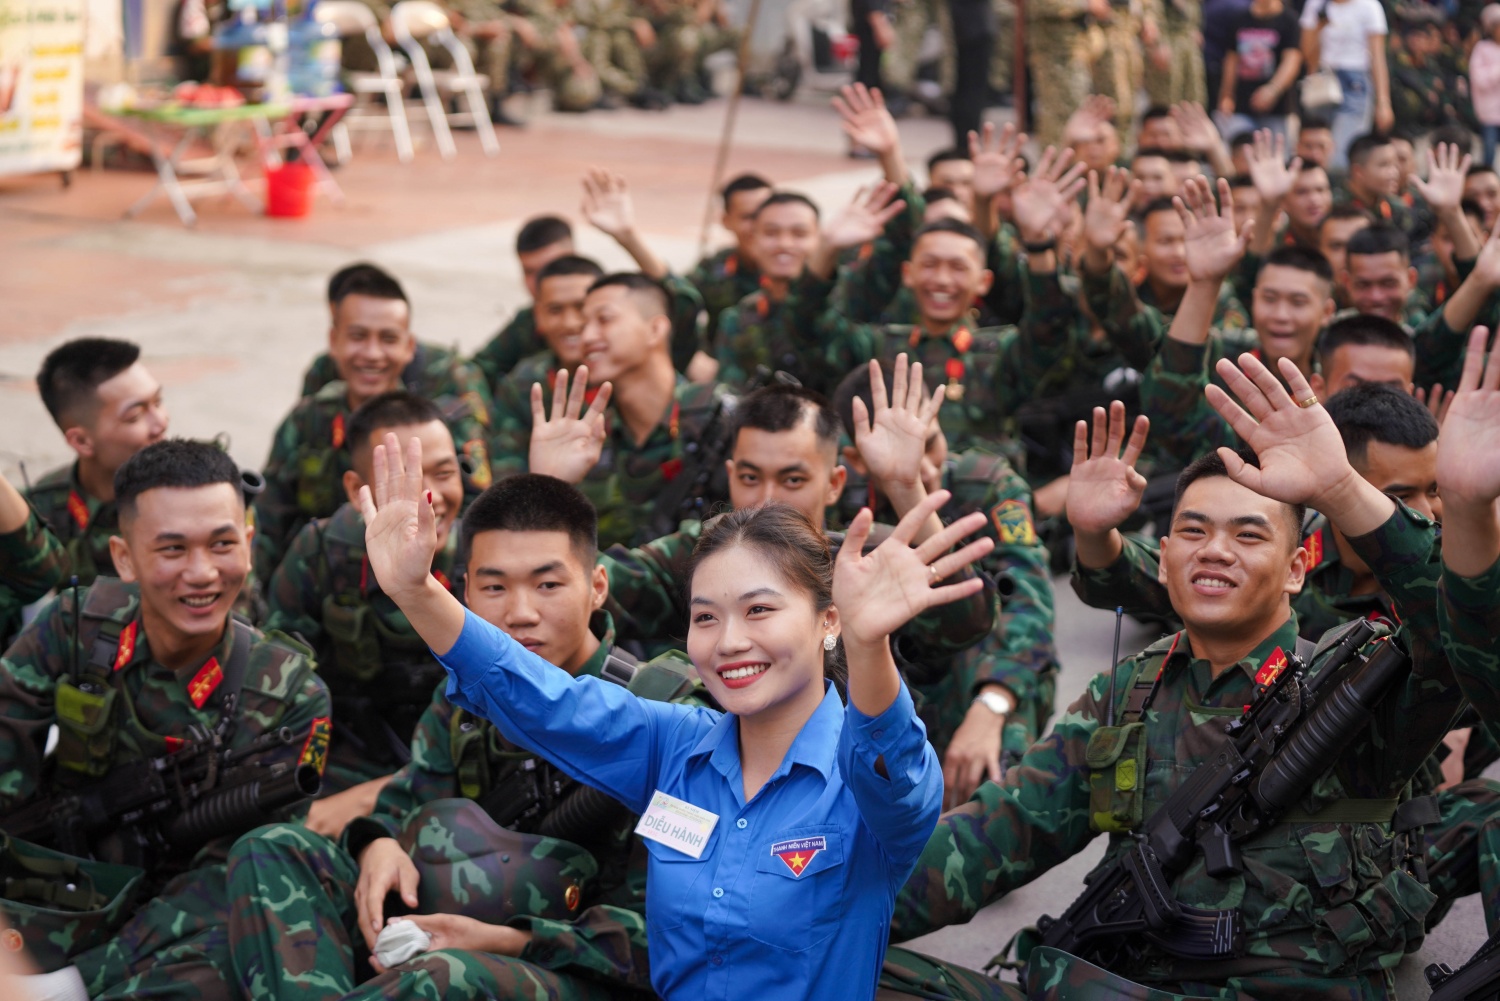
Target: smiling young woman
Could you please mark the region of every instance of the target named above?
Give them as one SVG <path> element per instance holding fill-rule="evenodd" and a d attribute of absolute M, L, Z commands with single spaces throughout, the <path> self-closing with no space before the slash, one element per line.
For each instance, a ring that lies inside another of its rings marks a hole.
<path fill-rule="evenodd" d="M 862 555 L 873 520 L 867 509 L 855 519 L 835 562 L 821 533 L 793 509 L 775 505 L 728 514 L 706 530 L 694 556 L 688 648 L 705 686 L 727 712 L 641 700 L 619 686 L 588 677 L 570 679 L 464 608 L 445 589 L 429 587 L 434 515 L 420 493 L 421 444 L 413 439 L 404 458 L 393 434 L 377 449 L 374 484 L 362 492 L 369 558 L 384 586 L 450 673 L 449 696 L 455 704 L 490 719 L 508 738 L 637 811 L 650 858 L 647 924 L 651 941 L 653 988 L 667 1000 L 738 995 L 783 998 L 872 998 L 884 953 L 894 899 L 937 821 L 942 795 L 942 773 L 892 658 L 888 636 L 914 615 L 982 588 L 981 581 L 941 582 L 989 550 L 988 538 L 951 551 L 984 520 L 972 514 L 913 548 L 915 532 L 949 497 L 938 491 L 905 517 L 884 544 Z M 847 707 L 824 667 L 841 645 L 847 665 Z"/>

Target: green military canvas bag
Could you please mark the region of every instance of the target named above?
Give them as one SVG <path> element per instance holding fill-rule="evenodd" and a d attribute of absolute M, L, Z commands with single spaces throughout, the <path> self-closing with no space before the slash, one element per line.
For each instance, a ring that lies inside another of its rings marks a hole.
<path fill-rule="evenodd" d="M 0 912 L 10 926 L 0 942 L 10 952 L 23 946 L 42 972 L 50 972 L 68 965 L 72 957 L 109 939 L 129 912 L 144 877 L 144 870 L 137 867 L 80 859 L 0 833 Z"/>

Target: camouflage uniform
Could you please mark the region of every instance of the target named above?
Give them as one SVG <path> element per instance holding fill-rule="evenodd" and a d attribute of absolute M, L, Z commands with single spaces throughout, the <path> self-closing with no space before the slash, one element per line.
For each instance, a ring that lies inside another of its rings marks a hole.
<path fill-rule="evenodd" d="M 1138 97 L 1144 84 L 1145 60 L 1140 41 L 1142 3 L 1138 0 L 1126 0 L 1126 2 L 1112 2 L 1111 18 L 1097 27 L 1101 35 L 1100 54 L 1094 65 L 1094 91 L 1114 99 L 1116 106 L 1115 126 L 1122 136 L 1131 134 Z"/>
<path fill-rule="evenodd" d="M 532 77 L 552 92 L 553 104 L 556 109 L 571 112 L 582 112 L 596 107 L 602 95 L 602 87 L 598 75 L 577 73 L 556 42 L 560 31 L 574 31 L 575 26 L 567 0 L 560 4 L 555 0 L 512 0 L 507 6 L 534 26 L 544 43 L 538 50 L 522 49 L 520 53 L 520 69 L 523 74 Z"/>
<path fill-rule="evenodd" d="M 731 247 L 719 251 L 701 260 L 685 277 L 701 296 L 705 307 L 708 350 L 712 350 L 718 342 L 721 314 L 761 288 L 761 278 L 757 267 L 742 256 L 737 248 Z"/>
<path fill-rule="evenodd" d="M 599 514 L 599 542 L 602 548 L 615 544 L 637 544 L 653 537 L 652 525 L 656 501 L 712 435 L 706 434 L 716 425 L 723 430 L 734 401 L 723 385 L 692 383 L 678 376 L 673 401 L 643 444 L 638 445 L 615 411 L 608 411 L 609 428 L 600 460 L 578 486 L 590 500 Z M 499 419 L 494 447 L 496 476 L 508 476 L 528 471 L 531 432 L 530 405 L 526 404 L 523 423 L 518 403 L 524 378 L 527 394 L 536 375 L 552 375 L 547 356 L 538 355 L 522 364 L 512 376 L 513 388 L 501 398 L 516 400 Z M 710 471 L 711 480 L 702 500 L 704 510 L 727 501 L 727 487 L 717 466 Z M 545 398 L 550 408 L 550 391 Z"/>
<path fill-rule="evenodd" d="M 1054 642 L 1054 598 L 1046 548 L 1038 538 L 1032 518 L 1031 489 L 1005 459 L 979 450 L 952 455 L 944 467 L 942 486 L 954 495 L 938 515 L 946 525 L 976 510 L 989 515 L 984 532 L 996 545 L 980 564 L 985 573 L 998 584 L 1000 612 L 993 629 L 978 644 L 939 664 L 905 664 L 907 679 L 932 744 L 942 755 L 982 684 L 1000 683 L 1017 696 L 1017 709 L 1006 721 L 1004 748 L 1017 757 L 1044 732 L 1053 711 L 1058 660 Z M 894 524 L 896 514 L 884 497 L 877 498 L 862 477 L 847 484 L 838 509 L 847 522 L 866 504 L 873 502 L 876 520 Z"/>
<path fill-rule="evenodd" d="M 1464 577 L 1444 568 L 1438 588 L 1443 647 L 1465 692 L 1483 719 L 1492 723 L 1500 723 L 1500 689 L 1496 688 L 1495 679 L 1500 677 L 1500 651 L 1494 639 L 1500 635 L 1500 601 L 1495 600 L 1500 593 L 1500 561 L 1473 578 Z"/>
<path fill-rule="evenodd" d="M 352 822 L 342 846 L 296 826 L 265 827 L 235 845 L 229 867 L 234 964 L 242 981 L 256 997 L 319 998 L 543 997 L 564 1001 L 650 996 L 644 918 L 644 856 L 631 835 L 636 820 L 622 806 L 601 797 L 607 812 L 587 847 L 541 837 L 524 866 L 503 871 L 504 889 L 487 883 L 493 862 L 464 865 L 465 854 L 487 839 L 484 825 L 468 829 L 465 814 L 421 812 L 426 805 L 463 799 L 502 817 L 519 811 L 505 791 L 517 775 L 535 775 L 544 789 L 561 782 L 554 803 L 580 786 L 545 761 L 506 742 L 491 724 L 454 707 L 444 695 L 445 684 L 435 692 L 413 739 L 412 758 L 382 791 L 373 815 Z M 354 989 L 354 953 L 364 952 L 353 897 L 360 855 L 372 841 L 398 837 L 424 869 L 418 913 L 455 913 L 532 932 L 533 939 L 519 958 L 453 951 L 423 954 Z M 612 625 L 603 614 L 593 624 L 602 646 L 578 673 L 597 677 L 614 651 Z M 660 676 L 679 691 L 674 701 L 703 705 L 700 687 L 685 680 L 684 665 Z M 534 835 L 546 812 L 512 821 L 509 830 Z M 435 858 L 458 863 L 453 882 L 445 884 Z M 564 882 L 553 861 L 577 880 Z"/>
<path fill-rule="evenodd" d="M 1391 223 L 1401 229 L 1411 240 L 1413 253 L 1419 250 L 1421 241 L 1426 239 L 1428 234 L 1419 230 L 1415 216 L 1409 207 L 1398 198 L 1391 196 L 1381 196 L 1375 203 L 1368 202 L 1354 195 L 1347 185 L 1347 179 L 1342 179 L 1334 190 L 1335 204 L 1340 205 L 1351 205 L 1365 212 L 1370 218 Z"/>
<path fill-rule="evenodd" d="M 929 27 L 938 23 L 940 10 L 946 9 L 946 0 L 896 0 L 893 5 L 892 24 L 895 37 L 895 43 L 882 53 L 880 69 L 883 83 L 891 93 L 909 95 L 917 82 L 921 50 Z M 951 51 L 951 45 L 945 45 L 945 50 Z"/>
<path fill-rule="evenodd" d="M 648 85 L 648 75 L 645 56 L 630 25 L 635 13 L 627 0 L 575 0 L 574 8 L 579 26 L 586 29 L 582 46 L 584 55 L 600 80 L 605 92 L 628 98 L 636 96 Z"/>
<path fill-rule="evenodd" d="M 25 491 L 26 498 L 63 547 L 68 565 L 81 584 L 90 584 L 98 575 L 115 576 L 115 570 L 109 546 L 109 538 L 119 533 L 118 509 L 113 501 L 100 501 L 82 487 L 78 479 L 78 466 L 76 462 L 50 472 Z"/>
<path fill-rule="evenodd" d="M 1172 883 L 1178 900 L 1204 908 L 1238 908 L 1245 925 L 1247 945 L 1241 958 L 1197 967 L 1149 950 L 1139 963 L 1113 972 L 1159 989 L 1222 996 L 1225 988 L 1264 1000 L 1318 995 L 1340 999 L 1394 997 L 1392 968 L 1403 953 L 1417 946 L 1434 893 L 1392 862 L 1388 824 L 1320 822 L 1315 813 L 1337 801 L 1397 798 L 1446 730 L 1464 701 L 1443 659 L 1430 657 L 1437 633 L 1433 591 L 1435 534 L 1426 520 L 1400 511 L 1360 547 L 1403 612 L 1403 634 L 1414 653 L 1412 672 L 1389 693 L 1370 724 L 1300 803 L 1301 813 L 1242 844 L 1243 873 L 1224 879 L 1209 876 L 1200 855 Z M 1109 686 L 1107 673 L 1098 675 L 1054 727 L 1000 783 L 986 783 L 968 804 L 943 816 L 912 878 L 898 898 L 892 938 L 905 939 L 970 918 L 982 907 L 1078 852 L 1092 838 L 1091 775 L 1085 754 L 1099 727 Z M 1296 645 L 1295 613 L 1238 664 L 1214 678 L 1206 661 L 1194 659 L 1185 634 L 1165 638 L 1126 662 L 1115 698 L 1122 714 L 1137 684 L 1154 692 L 1144 712 L 1146 777 L 1132 828 L 1154 811 L 1221 743 L 1223 722 L 1255 698 L 1254 675 Z M 1111 988 L 1059 953 L 1033 951 L 1032 988 L 1067 998 L 1103 997 Z M 1111 859 L 1132 841 L 1114 833 L 1106 857 Z M 1314 673 L 1324 665 L 1332 634 L 1311 661 Z"/>
<path fill-rule="evenodd" d="M 519 310 L 512 319 L 469 359 L 469 364 L 480 372 L 493 398 L 498 398 L 503 380 L 522 360 L 532 354 L 546 349 L 546 345 L 536 333 L 533 306 L 526 306 Z"/>
<path fill-rule="evenodd" d="M 1147 14 L 1153 17 L 1159 28 L 1162 42 L 1169 50 L 1169 64 L 1166 71 L 1158 71 L 1154 65 L 1146 76 L 1146 89 L 1150 103 L 1154 105 L 1171 105 L 1185 100 L 1207 105 L 1205 68 L 1202 55 L 1202 4 L 1197 0 L 1147 0 Z"/>
<path fill-rule="evenodd" d="M 1093 57 L 1089 38 L 1087 4 L 1084 0 L 1040 0 L 1025 4 L 1027 53 L 1035 93 L 1033 103 L 1037 110 L 1033 131 L 1034 137 L 1041 146 L 1060 145 L 1065 124 L 1090 93 Z"/>
<path fill-rule="evenodd" d="M 225 747 L 245 750 L 265 736 L 285 730 L 290 739 L 279 747 L 256 750 L 248 760 L 263 765 L 294 761 L 323 769 L 330 713 L 327 693 L 304 650 L 275 635 L 265 636 L 245 626 L 229 627 L 210 658 L 173 671 L 153 659 L 135 586 L 102 577 L 88 589 L 68 590 L 44 608 L 36 621 L 0 660 L 0 759 L 10 763 L 0 777 L 0 809 L 9 812 L 48 795 L 66 794 L 94 783 L 120 765 L 175 753 L 217 727 L 229 702 L 220 685 L 243 662 L 245 674 L 234 701 Z M 151 985 L 185 992 L 196 979 L 157 953 L 175 941 L 182 947 L 176 958 L 187 964 L 210 943 L 194 938 L 191 915 L 203 915 L 214 897 L 212 864 L 225 858 L 233 836 L 212 840 L 191 856 L 141 848 L 122 832 L 108 831 L 92 839 L 88 847 L 94 857 L 142 866 L 147 870 L 142 896 L 162 895 L 138 913 L 115 940 L 75 957 L 94 997 L 113 985 L 110 996 L 131 996 Z M 43 763 L 43 744 L 53 723 L 62 727 L 57 750 Z M 52 942 L 70 954 L 88 941 Z M 248 636 L 252 643 L 247 654 L 236 649 Z M 204 984 L 222 976 L 206 968 Z"/>
<path fill-rule="evenodd" d="M 431 386 L 434 378 L 440 378 L 444 368 L 460 361 L 456 351 L 419 341 L 417 351 L 412 361 L 403 369 L 401 379 L 403 389 L 421 395 Z M 340 379 L 337 367 L 330 355 L 324 351 L 316 357 L 305 372 L 301 393 L 302 398 L 312 396 L 329 384 Z M 475 414 L 481 416 L 488 411 L 490 398 L 487 390 L 478 394 L 478 404 L 472 404 Z M 465 393 L 478 391 L 472 378 L 473 371 L 465 371 L 462 379 L 454 377 Z M 477 356 L 466 363 L 469 369 L 478 371 L 483 377 L 487 375 Z M 523 310 L 529 322 L 530 308 Z M 518 314 L 515 323 L 522 317 Z"/>
<path fill-rule="evenodd" d="M 58 539 L 39 519 L 33 510 L 24 525 L 14 531 L 0 535 L 0 643 L 8 646 L 10 640 L 21 627 L 21 614 L 23 607 L 43 597 L 47 592 L 63 583 L 69 571 L 68 557 Z"/>
<path fill-rule="evenodd" d="M 1469 101 L 1467 72 L 1441 54 L 1430 57 L 1421 65 L 1417 65 L 1408 51 L 1391 49 L 1388 54 L 1390 94 L 1396 129 L 1415 137 L 1449 123 L 1473 121 L 1472 108 Z"/>
<path fill-rule="evenodd" d="M 346 425 L 352 415 L 345 383 L 336 380 L 298 403 L 277 429 L 263 473 L 267 485 L 254 504 L 254 567 L 257 579 L 268 581 L 297 531 L 310 519 L 330 516 L 346 500 L 341 476 L 352 468 L 350 451 L 345 440 Z M 473 493 L 489 485 L 491 472 L 486 437 L 489 421 L 489 393 L 478 374 L 449 351 L 432 349 L 420 383 L 407 389 L 434 401 L 442 411 L 466 471 L 466 489 Z"/>
<path fill-rule="evenodd" d="M 380 588 L 365 553 L 365 524 L 359 510 L 346 502 L 330 518 L 313 520 L 299 531 L 269 584 L 267 628 L 299 636 L 314 650 L 320 675 L 329 686 L 336 726 L 323 793 L 336 793 L 359 783 L 391 774 L 407 760 L 409 745 L 425 699 L 445 673 L 399 608 Z M 433 574 L 462 599 L 462 571 L 455 566 L 458 535 L 456 524 L 434 561 Z"/>

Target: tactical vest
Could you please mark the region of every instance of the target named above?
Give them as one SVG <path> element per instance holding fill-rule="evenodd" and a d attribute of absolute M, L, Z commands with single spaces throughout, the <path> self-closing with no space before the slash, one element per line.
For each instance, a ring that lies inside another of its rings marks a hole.
<path fill-rule="evenodd" d="M 70 664 L 69 670 L 58 679 L 55 701 L 60 737 L 52 760 L 57 780 L 64 785 L 78 780 L 100 778 L 125 761 L 164 755 L 180 747 L 183 740 L 154 734 L 140 723 L 129 694 L 124 687 L 124 668 L 133 654 L 139 631 L 138 603 L 126 584 L 114 578 L 102 577 L 89 587 L 81 609 L 74 611 L 75 647 L 84 662 Z M 231 626 L 235 631 L 229 663 L 222 666 L 222 678 L 204 703 L 221 712 L 221 725 L 230 722 L 246 676 L 251 648 L 257 638 L 254 628 L 231 616 Z M 213 659 L 200 673 L 220 669 Z"/>

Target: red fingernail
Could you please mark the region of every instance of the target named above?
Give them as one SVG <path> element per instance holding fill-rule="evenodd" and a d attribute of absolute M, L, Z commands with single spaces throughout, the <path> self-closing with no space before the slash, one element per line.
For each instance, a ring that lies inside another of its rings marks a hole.
<path fill-rule="evenodd" d="M 426 493 L 426 498 L 428 503 L 431 504 L 432 500 L 432 494 L 429 489 Z"/>

